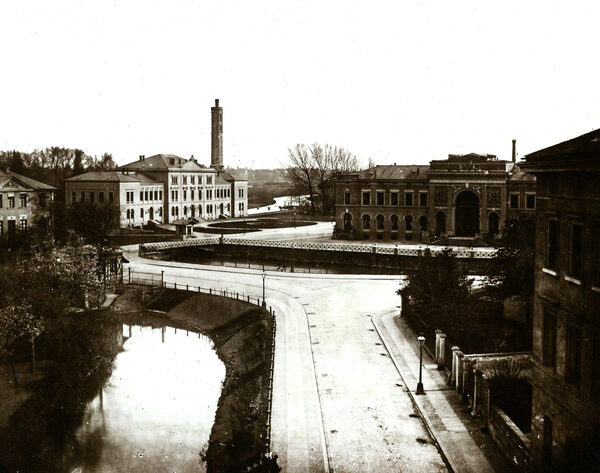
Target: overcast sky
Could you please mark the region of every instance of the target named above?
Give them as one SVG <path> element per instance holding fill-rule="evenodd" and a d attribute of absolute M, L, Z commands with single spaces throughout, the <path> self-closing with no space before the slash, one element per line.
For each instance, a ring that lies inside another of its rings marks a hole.
<path fill-rule="evenodd" d="M 140 154 L 173 153 L 187 158 L 192 154 L 202 163 L 210 163 L 210 108 L 218 97 L 224 109 L 224 157 L 225 165 L 256 168 L 275 167 L 286 161 L 288 146 L 316 141 L 343 146 L 367 162 L 370 156 L 376 164 L 426 163 L 451 153 L 486 152 L 510 160 L 511 139 L 516 137 L 519 156 L 600 127 L 600 101 L 598 45 L 599 2 L 505 1 L 282 1 L 163 1 L 39 1 L 3 1 L 0 5 L 0 148 L 26 151 L 55 145 L 83 149 L 90 154 L 112 153 L 119 164 L 135 160 Z"/>

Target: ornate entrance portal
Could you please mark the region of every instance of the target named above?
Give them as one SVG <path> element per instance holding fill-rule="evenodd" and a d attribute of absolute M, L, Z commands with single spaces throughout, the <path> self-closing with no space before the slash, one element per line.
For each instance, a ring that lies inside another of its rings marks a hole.
<path fill-rule="evenodd" d="M 480 206 L 479 197 L 472 191 L 466 190 L 459 193 L 456 199 L 455 233 L 458 236 L 467 236 L 471 237 L 480 232 Z"/>

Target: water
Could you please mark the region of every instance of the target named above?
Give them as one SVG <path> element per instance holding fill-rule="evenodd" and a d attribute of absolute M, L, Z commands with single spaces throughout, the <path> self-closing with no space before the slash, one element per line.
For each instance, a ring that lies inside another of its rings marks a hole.
<path fill-rule="evenodd" d="M 123 325 L 124 351 L 118 354 L 114 362 L 112 375 L 97 395 L 86 407 L 81 427 L 74 434 L 81 449 L 80 464 L 75 464 L 71 471 L 106 473 L 119 471 L 136 472 L 192 472 L 204 471 L 204 464 L 201 460 L 201 451 L 206 448 L 210 434 L 225 373 L 225 367 L 215 353 L 211 340 L 203 335 L 169 327 L 158 328 Z"/>

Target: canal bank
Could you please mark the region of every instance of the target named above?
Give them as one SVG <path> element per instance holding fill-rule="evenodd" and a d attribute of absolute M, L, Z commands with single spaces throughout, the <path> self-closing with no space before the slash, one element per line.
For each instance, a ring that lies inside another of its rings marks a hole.
<path fill-rule="evenodd" d="M 145 305 L 146 310 L 154 314 L 159 314 L 180 325 L 205 334 L 213 341 L 215 351 L 225 366 L 226 372 L 207 449 L 199 454 L 206 463 L 208 472 L 246 471 L 247 467 L 257 464 L 269 449 L 268 428 L 270 405 L 270 382 L 274 327 L 274 317 L 267 311 L 245 301 L 219 296 L 167 289 L 162 289 Z"/>

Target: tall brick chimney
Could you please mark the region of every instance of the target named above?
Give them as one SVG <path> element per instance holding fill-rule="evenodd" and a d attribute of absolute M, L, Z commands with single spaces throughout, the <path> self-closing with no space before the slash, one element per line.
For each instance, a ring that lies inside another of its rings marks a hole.
<path fill-rule="evenodd" d="M 212 123 L 211 124 L 211 167 L 219 171 L 223 171 L 223 109 L 219 105 L 219 99 L 215 99 L 215 106 L 211 108 Z"/>
<path fill-rule="evenodd" d="M 515 165 L 516 163 L 516 139 L 513 139 L 512 142 L 512 161 Z"/>

